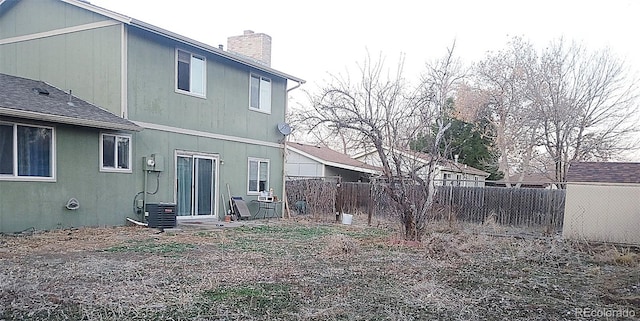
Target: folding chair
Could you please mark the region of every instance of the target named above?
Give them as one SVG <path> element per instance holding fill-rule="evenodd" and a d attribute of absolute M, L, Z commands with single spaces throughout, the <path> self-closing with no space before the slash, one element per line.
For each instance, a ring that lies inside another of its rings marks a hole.
<path fill-rule="evenodd" d="M 231 207 L 233 212 L 239 220 L 243 219 L 250 219 L 251 215 L 247 206 L 242 197 L 232 197 L 231 200 Z"/>

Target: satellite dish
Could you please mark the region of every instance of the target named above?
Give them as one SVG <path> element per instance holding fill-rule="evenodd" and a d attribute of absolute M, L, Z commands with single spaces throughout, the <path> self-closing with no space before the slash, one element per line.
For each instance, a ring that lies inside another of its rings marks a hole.
<path fill-rule="evenodd" d="M 285 122 L 281 122 L 283 123 L 278 123 L 277 128 L 280 133 L 286 136 L 290 134 L 291 134 L 291 128 L 289 124 Z"/>

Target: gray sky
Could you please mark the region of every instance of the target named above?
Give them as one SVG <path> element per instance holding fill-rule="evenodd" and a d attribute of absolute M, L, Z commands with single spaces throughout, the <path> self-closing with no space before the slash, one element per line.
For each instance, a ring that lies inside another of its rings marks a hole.
<path fill-rule="evenodd" d="M 405 55 L 405 78 L 414 82 L 424 69 L 425 63 L 443 56 L 455 38 L 457 55 L 466 63 L 480 60 L 487 51 L 502 49 L 511 36 L 521 36 L 530 40 L 539 50 L 558 37 L 580 42 L 591 50 L 609 48 L 612 53 L 626 60 L 627 66 L 638 75 L 640 68 L 640 0 L 525 0 L 416 0 L 372 1 L 338 0 L 308 1 L 280 0 L 265 1 L 261 0 L 226 1 L 194 0 L 90 0 L 93 4 L 146 22 L 211 45 L 226 44 L 227 37 L 242 34 L 245 29 L 268 34 L 272 37 L 272 67 L 306 80 L 303 89 L 312 92 L 332 74 L 343 74 L 363 61 L 368 51 L 374 59 L 381 53 L 386 59 L 387 67 L 394 68 L 401 53 Z M 306 97 L 302 91 L 296 89 L 291 96 L 290 106 L 294 108 L 306 104 Z"/>
<path fill-rule="evenodd" d="M 530 39 L 539 49 L 557 37 L 580 41 L 593 50 L 608 47 L 616 54 L 624 57 L 635 71 L 640 69 L 640 46 L 637 35 L 640 30 L 640 1 L 626 0 L 591 1 L 555 0 L 518 1 L 508 0 L 480 0 L 414 1 L 405 0 L 381 1 L 326 0 L 317 1 L 272 0 L 216 1 L 190 0 L 171 1 L 160 0 L 89 0 L 94 4 L 158 26 L 211 45 L 226 44 L 226 37 L 241 34 L 246 29 L 269 34 L 273 38 L 272 67 L 307 80 L 306 89 L 311 90 L 331 73 L 344 73 L 347 66 L 352 67 L 363 60 L 368 49 L 372 56 L 385 55 L 388 66 L 394 66 L 401 52 L 406 56 L 405 68 L 408 77 L 417 76 L 427 62 L 444 55 L 446 49 L 456 39 L 458 55 L 466 62 L 479 60 L 485 52 L 502 48 L 510 36 L 517 35 Z"/>

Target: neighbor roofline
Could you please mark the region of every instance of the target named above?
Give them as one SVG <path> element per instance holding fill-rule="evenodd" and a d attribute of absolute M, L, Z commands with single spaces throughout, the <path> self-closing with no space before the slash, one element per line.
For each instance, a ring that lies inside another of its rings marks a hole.
<path fill-rule="evenodd" d="M 12 108 L 0 107 L 0 115 L 18 118 L 22 118 L 32 120 L 45 121 L 49 122 L 81 126 L 94 128 L 114 130 L 135 131 L 137 132 L 142 130 L 142 128 L 132 123 L 131 125 L 113 123 L 93 120 L 81 119 L 65 116 L 55 115 L 31 111 L 17 110 Z"/>
<path fill-rule="evenodd" d="M 294 147 L 288 144 L 288 149 L 293 151 L 299 154 L 321 163 L 326 166 L 330 166 L 345 169 L 351 170 L 358 171 L 371 174 L 377 174 L 381 171 L 361 167 L 334 162 L 325 160 L 316 156 L 310 154 Z"/>
<path fill-rule="evenodd" d="M 473 172 L 465 169 L 471 168 L 477 171 L 480 171 L 485 178 L 490 176 L 491 174 L 471 166 L 464 167 L 464 164 L 460 164 L 461 166 L 450 166 L 450 164 L 437 164 L 436 162 L 436 166 L 440 168 L 440 170 L 456 171 L 461 173 L 479 175 L 481 174 Z M 413 154 L 403 150 L 399 149 L 393 149 L 402 155 L 416 161 L 420 162 L 424 164 L 427 164 L 431 161 L 420 156 L 420 154 Z M 355 154 L 353 158 L 357 159 L 367 155 L 373 154 L 377 151 L 374 148 L 374 150 L 362 152 L 358 154 Z M 447 163 L 452 161 L 446 158 L 441 158 Z M 391 149 L 383 145 L 383 149 L 387 151 Z"/>
<path fill-rule="evenodd" d="M 257 63 L 236 54 L 231 53 L 184 36 L 148 23 L 123 15 L 101 7 L 79 0 L 60 0 L 64 2 L 93 12 L 121 22 L 159 35 L 183 43 L 228 59 L 251 67 L 267 73 L 303 84 L 306 82 L 305 80 Z M 6 0 L 1 0 L 0 5 Z"/>

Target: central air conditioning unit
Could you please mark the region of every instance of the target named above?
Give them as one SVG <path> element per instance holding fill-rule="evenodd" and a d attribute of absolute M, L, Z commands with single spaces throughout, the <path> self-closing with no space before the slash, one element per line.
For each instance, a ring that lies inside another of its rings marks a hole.
<path fill-rule="evenodd" d="M 147 221 L 148 227 L 155 228 L 172 228 L 176 227 L 177 223 L 176 214 L 176 203 L 147 203 L 146 206 L 146 211 L 148 214 Z"/>

